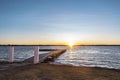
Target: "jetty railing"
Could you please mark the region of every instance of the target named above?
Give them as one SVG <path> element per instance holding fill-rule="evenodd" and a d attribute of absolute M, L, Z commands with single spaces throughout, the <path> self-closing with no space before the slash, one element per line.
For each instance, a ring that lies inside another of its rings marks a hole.
<path fill-rule="evenodd" d="M 49 59 L 49 57 L 52 57 L 52 59 L 59 57 L 58 56 L 66 51 L 66 49 L 60 50 L 62 49 L 39 49 L 39 46 L 34 46 L 34 56 L 30 58 L 24 60 L 23 62 L 31 62 L 31 61 L 35 64 L 36 64 L 45 60 Z M 14 46 L 9 46 L 9 62 L 14 62 Z M 42 56 L 42 54 L 39 54 L 39 51 L 50 51 L 50 52 L 45 54 L 45 55 Z"/>
<path fill-rule="evenodd" d="M 34 64 L 39 63 L 39 46 L 35 46 L 34 49 Z M 14 46 L 10 46 L 9 49 L 9 62 L 14 62 Z"/>

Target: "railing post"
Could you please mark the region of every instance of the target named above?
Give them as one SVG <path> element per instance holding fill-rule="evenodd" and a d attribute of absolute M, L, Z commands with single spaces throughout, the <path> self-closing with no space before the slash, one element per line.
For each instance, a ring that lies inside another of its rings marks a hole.
<path fill-rule="evenodd" d="M 9 57 L 9 62 L 13 62 L 14 60 L 14 46 L 10 46 L 9 54 L 10 52 Z"/>
<path fill-rule="evenodd" d="M 39 63 L 39 46 L 35 46 L 34 49 L 34 64 Z"/>

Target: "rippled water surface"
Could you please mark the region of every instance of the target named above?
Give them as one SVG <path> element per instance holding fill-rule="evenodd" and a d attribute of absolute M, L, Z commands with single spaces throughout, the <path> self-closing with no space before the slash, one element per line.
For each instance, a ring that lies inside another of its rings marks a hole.
<path fill-rule="evenodd" d="M 120 69 L 120 46 L 77 46 L 73 48 L 69 48 L 64 46 L 40 46 L 41 49 L 67 49 L 67 51 L 56 59 L 53 63 L 56 64 L 70 64 L 76 66 L 85 66 L 98 67 L 102 67 L 111 68 Z M 16 46 L 15 49 L 15 61 L 21 61 L 30 57 L 34 55 L 34 47 L 32 46 Z M 7 46 L 0 46 L 0 60 L 6 61 L 8 60 L 9 52 L 9 47 Z M 44 52 L 40 52 L 40 54 L 44 54 Z"/>
<path fill-rule="evenodd" d="M 66 53 L 62 54 L 59 58 L 55 60 L 55 63 L 67 64 L 71 64 L 77 66 L 87 66 L 98 67 L 102 67 L 111 68 L 120 69 L 120 46 L 79 46 L 73 49 L 68 49 Z"/>

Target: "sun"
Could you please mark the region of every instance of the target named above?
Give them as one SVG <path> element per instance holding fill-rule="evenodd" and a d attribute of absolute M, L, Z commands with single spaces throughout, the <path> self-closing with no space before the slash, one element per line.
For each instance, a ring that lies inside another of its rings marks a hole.
<path fill-rule="evenodd" d="M 74 44 L 72 41 L 68 43 L 68 44 L 71 48 Z"/>

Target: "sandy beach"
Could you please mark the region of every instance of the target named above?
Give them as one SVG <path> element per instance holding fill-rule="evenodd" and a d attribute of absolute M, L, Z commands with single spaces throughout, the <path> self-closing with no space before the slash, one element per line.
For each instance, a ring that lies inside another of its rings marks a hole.
<path fill-rule="evenodd" d="M 31 64 L 23 65 L 23 63 L 12 63 L 16 65 L 12 66 L 5 70 L 1 70 L 0 73 L 0 80 L 120 80 L 120 70 L 110 69 L 101 68 L 87 67 L 77 67 L 69 65 L 57 65 L 45 63 L 40 63 L 35 65 Z M 0 66 L 5 65 L 7 64 L 0 63 Z M 19 66 L 14 66 L 17 65 Z"/>

